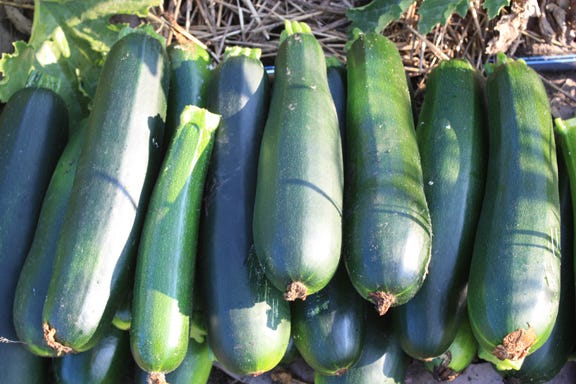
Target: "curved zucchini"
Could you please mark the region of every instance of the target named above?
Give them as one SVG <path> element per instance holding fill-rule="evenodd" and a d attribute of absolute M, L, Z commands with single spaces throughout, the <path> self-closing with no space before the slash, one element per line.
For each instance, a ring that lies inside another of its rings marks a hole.
<path fill-rule="evenodd" d="M 183 109 L 180 123 L 170 144 L 151 196 L 140 239 L 134 285 L 130 344 L 133 356 L 138 365 L 152 376 L 160 376 L 177 368 L 185 357 L 189 341 L 191 315 L 201 203 L 207 169 L 213 146 L 215 133 L 220 121 L 220 116 L 196 106 L 188 106 Z"/>
<path fill-rule="evenodd" d="M 455 337 L 449 347 L 440 355 L 431 359 L 424 361 L 424 367 L 430 372 L 437 381 L 452 381 L 462 373 L 473 361 L 476 356 L 477 350 L 477 342 L 470 326 L 466 311 L 464 312 L 458 326 Z"/>
<path fill-rule="evenodd" d="M 365 340 L 360 357 L 355 364 L 346 371 L 340 375 L 324 375 L 318 372 L 314 373 L 314 384 L 403 384 L 405 381 L 409 358 L 403 351 L 400 346 L 399 341 L 392 329 L 392 325 L 387 317 L 379 317 L 375 311 L 368 311 L 366 322 Z"/>
<path fill-rule="evenodd" d="M 366 301 L 359 296 L 350 282 L 345 268 L 343 263 L 327 286 L 319 292 L 308 296 L 305 301 L 296 301 L 292 303 L 292 335 L 295 345 L 306 363 L 317 372 L 328 375 L 340 375 L 350 368 L 358 359 L 362 350 L 365 333 L 365 305 Z"/>
<path fill-rule="evenodd" d="M 46 343 L 42 329 L 37 325 L 42 323 L 42 313 L 45 299 L 52 273 L 57 241 L 67 204 L 69 199 L 84 138 L 85 125 L 79 130 L 73 133 L 57 163 L 44 197 L 40 214 L 37 223 L 33 239 L 20 274 L 14 297 L 13 316 L 15 329 L 19 339 L 24 342 L 28 350 L 37 355 L 47 357 L 56 355 L 56 351 Z"/>
<path fill-rule="evenodd" d="M 478 341 L 480 357 L 491 361 L 499 367 L 519 368 L 525 356 L 537 350 L 549 338 L 558 312 L 560 291 L 560 218 L 557 161 L 551 114 L 547 94 L 539 76 L 523 62 L 510 60 L 501 55 L 487 80 L 487 91 L 489 126 L 489 152 L 486 187 L 471 262 L 467 298 L 470 323 Z"/>
<path fill-rule="evenodd" d="M 424 99 L 416 132 L 418 141 L 424 180 L 424 188 L 434 231 L 431 248 L 432 252 L 428 275 L 418 293 L 404 305 L 397 308 L 393 315 L 396 329 L 404 351 L 413 358 L 422 359 L 432 358 L 446 351 L 454 339 L 465 307 L 469 266 L 484 189 L 487 158 L 487 139 L 484 120 L 482 80 L 479 73 L 465 60 L 453 59 L 439 64 L 428 77 Z"/>
<path fill-rule="evenodd" d="M 58 161 L 67 142 L 68 130 L 68 112 L 62 99 L 54 92 L 41 88 L 25 88 L 16 92 L 4 106 L 0 118 L 0 266 L 0 302 L 4 305 L 0 315 L 0 381 L 8 383 L 40 383 L 46 380 L 47 372 L 47 360 L 33 354 L 19 341 L 14 325 L 12 308 L 18 280 L 33 238 L 45 194 Z"/>
<path fill-rule="evenodd" d="M 163 44 L 156 38 L 146 34 L 134 32 L 127 35 L 114 44 L 107 56 L 93 102 L 93 108 L 89 117 L 88 128 L 71 194 L 58 241 L 54 267 L 43 311 L 43 327 L 46 337 L 59 353 L 82 350 L 92 340 L 97 328 L 109 325 L 131 281 L 136 246 L 146 205 L 161 161 L 163 133 L 167 95 L 166 53 Z"/>
<path fill-rule="evenodd" d="M 284 292 L 286 300 L 302 299 L 326 286 L 336 271 L 340 259 L 342 235 L 343 159 L 336 109 L 328 87 L 325 57 L 320 45 L 306 24 L 287 21 L 275 61 L 275 76 L 270 107 L 262 139 L 259 156 L 253 226 L 256 253 L 268 278 L 276 288 Z"/>
<path fill-rule="evenodd" d="M 168 147 L 180 121 L 180 116 L 185 106 L 190 105 L 195 105 L 202 108 L 205 107 L 207 92 L 207 86 L 210 75 L 210 57 L 208 51 L 193 42 L 188 42 L 184 44 L 178 43 L 172 44 L 166 48 L 169 61 L 170 81 L 164 143 Z"/>
<path fill-rule="evenodd" d="M 110 327 L 110 333 L 104 337 L 91 349 L 80 353 L 72 354 L 67 354 L 52 360 L 52 365 L 55 383 L 60 384 L 75 384 L 79 383 L 102 384 L 113 384 L 124 382 L 128 377 L 131 357 L 130 356 L 129 336 L 128 332 L 120 330 L 114 327 Z"/>
<path fill-rule="evenodd" d="M 206 313 L 208 341 L 215 357 L 227 370 L 240 375 L 257 375 L 271 369 L 279 363 L 287 348 L 290 335 L 290 306 L 282 297 L 282 293 L 268 282 L 253 251 L 252 216 L 254 205 L 258 152 L 268 106 L 270 85 L 265 71 L 259 59 L 260 51 L 231 46 L 226 52 L 224 59 L 215 69 L 209 85 L 208 108 L 222 115 L 221 126 L 217 133 L 207 178 L 201 227 L 200 258 L 200 274 L 203 302 Z"/>
<path fill-rule="evenodd" d="M 351 281 L 362 297 L 373 302 L 381 316 L 391 307 L 403 304 L 414 296 L 425 279 L 431 251 L 431 223 L 423 186 L 423 179 L 406 76 L 400 55 L 394 43 L 382 35 L 373 32 L 359 35 L 347 53 L 347 121 L 345 138 L 346 146 L 346 180 L 344 226 L 344 257 Z"/>

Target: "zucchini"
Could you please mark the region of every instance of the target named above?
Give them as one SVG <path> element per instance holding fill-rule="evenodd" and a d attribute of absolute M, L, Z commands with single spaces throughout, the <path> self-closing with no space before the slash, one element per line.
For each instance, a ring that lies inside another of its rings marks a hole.
<path fill-rule="evenodd" d="M 487 137 L 483 118 L 484 114 L 482 77 L 466 60 L 454 59 L 442 62 L 433 70 L 427 80 L 427 85 L 416 131 L 421 159 L 425 193 L 434 230 L 431 249 L 432 254 L 428 274 L 421 288 L 413 298 L 394 312 L 394 323 L 404 351 L 413 358 L 424 359 L 436 357 L 446 351 L 454 339 L 466 302 L 466 287 L 477 222 L 480 213 L 485 181 L 487 157 Z"/>
<path fill-rule="evenodd" d="M 319 292 L 308 296 L 305 301 L 298 300 L 292 303 L 292 336 L 296 347 L 306 363 L 317 372 L 328 375 L 340 375 L 350 368 L 358 359 L 362 350 L 365 333 L 365 301 L 359 296 L 350 282 L 347 273 L 342 263 L 335 275 L 327 286 Z"/>
<path fill-rule="evenodd" d="M 176 43 L 172 44 L 167 47 L 167 53 L 169 61 L 170 81 L 165 132 L 165 146 L 169 145 L 176 129 L 180 121 L 180 116 L 185 106 L 190 105 L 195 105 L 202 108 L 205 107 L 207 92 L 207 86 L 210 75 L 210 57 L 208 51 L 202 47 L 192 42 Z"/>
<path fill-rule="evenodd" d="M 131 358 L 130 355 L 129 336 L 128 332 L 120 330 L 114 327 L 109 327 L 110 332 L 104 337 L 91 349 L 80 353 L 69 354 L 56 358 L 52 359 L 52 366 L 55 383 L 60 384 L 75 384 L 79 383 L 102 384 L 114 384 L 124 382 L 128 379 Z"/>
<path fill-rule="evenodd" d="M 290 334 L 290 310 L 288 302 L 283 300 L 282 292 L 271 285 L 264 275 L 253 250 L 252 217 L 254 206 L 259 147 L 268 109 L 270 85 L 265 71 L 259 59 L 260 50 L 235 47 L 231 47 L 226 50 L 223 61 L 215 68 L 209 85 L 208 108 L 222 116 L 221 126 L 217 132 L 206 183 L 203 211 L 201 219 L 200 264 L 201 293 L 206 314 L 209 345 L 219 363 L 229 371 L 241 375 L 257 375 L 275 367 L 282 358 L 288 346 Z"/>
<path fill-rule="evenodd" d="M 560 213 L 556 148 L 548 97 L 539 75 L 522 61 L 516 61 L 500 55 L 487 79 L 486 96 L 488 102 L 489 152 L 486 185 L 470 268 L 467 300 L 470 323 L 479 344 L 479 356 L 494 363 L 498 368 L 507 367 L 518 369 L 527 355 L 537 350 L 549 337 L 558 313 L 560 290 Z"/>
<path fill-rule="evenodd" d="M 202 108 L 191 105 L 184 108 L 179 125 L 170 144 L 151 196 L 140 239 L 134 283 L 130 344 L 133 356 L 138 365 L 153 377 L 160 377 L 178 367 L 185 357 L 189 341 L 191 315 L 201 203 L 207 169 L 213 146 L 215 133 L 220 121 L 220 116 Z"/>
<path fill-rule="evenodd" d="M 421 286 L 426 276 L 431 250 L 431 221 L 424 192 L 422 172 L 407 81 L 401 58 L 395 44 L 384 36 L 375 32 L 358 35 L 347 53 L 347 119 L 345 139 L 346 145 L 346 179 L 343 254 L 351 281 L 361 296 L 374 303 L 379 314 L 383 315 L 392 307 L 404 304 L 414 296 Z"/>
<path fill-rule="evenodd" d="M 32 354 L 19 340 L 13 320 L 12 309 L 18 280 L 33 238 L 45 194 L 58 161 L 68 139 L 68 112 L 62 99 L 56 93 L 43 88 L 31 87 L 18 90 L 4 106 L 0 118 L 0 266 L 0 301 L 5 306 L 0 313 L 0 381 L 8 383 L 39 383 L 46 379 L 47 360 Z"/>
<path fill-rule="evenodd" d="M 164 122 L 166 111 L 168 78 L 166 68 L 166 54 L 163 42 L 145 33 L 133 32 L 123 37 L 113 45 L 106 58 L 94 98 L 85 139 L 69 201 L 58 240 L 54 266 L 43 311 L 43 327 L 46 337 L 59 353 L 82 350 L 93 338 L 97 329 L 109 325 L 131 281 L 136 246 L 146 205 L 157 174 L 162 154 Z"/>
<path fill-rule="evenodd" d="M 424 366 L 433 376 L 436 381 L 452 381 L 462 373 L 472 363 L 476 356 L 477 350 L 477 342 L 472 331 L 466 312 L 464 311 L 462 318 L 458 324 L 458 328 L 455 336 L 449 347 L 439 356 L 424 361 Z"/>
<path fill-rule="evenodd" d="M 328 86 L 324 52 L 307 24 L 286 21 L 275 61 L 275 76 L 270 105 L 261 143 L 259 156 L 253 226 L 256 253 L 268 278 L 276 288 L 282 291 L 286 300 L 302 299 L 326 286 L 336 271 L 340 259 L 342 235 L 343 165 L 341 140 L 336 109 Z"/>
<path fill-rule="evenodd" d="M 327 80 L 330 91 L 337 113 L 341 136 L 341 139 L 343 139 L 346 120 L 346 107 L 347 101 L 346 97 L 347 93 L 346 87 L 347 83 L 346 66 L 337 59 L 333 57 L 326 58 L 327 72 Z M 344 148 L 344 143 L 341 144 Z"/>
<path fill-rule="evenodd" d="M 42 323 L 42 312 L 51 276 L 56 249 L 56 244 L 70 195 L 83 142 L 85 126 L 73 133 L 59 159 L 42 202 L 42 206 L 31 245 L 20 273 L 14 297 L 13 314 L 14 325 L 18 337 L 24 344 L 29 351 L 37 355 L 47 357 L 56 355 L 56 351 L 46 344 L 42 330 L 38 325 Z"/>
<path fill-rule="evenodd" d="M 399 341 L 392 329 L 392 325 L 389 318 L 378 316 L 377 311 L 368 311 L 366 319 L 366 336 L 359 359 L 345 372 L 340 375 L 324 375 L 319 372 L 314 372 L 314 384 L 404 384 L 406 377 L 409 359 L 400 346 Z"/>

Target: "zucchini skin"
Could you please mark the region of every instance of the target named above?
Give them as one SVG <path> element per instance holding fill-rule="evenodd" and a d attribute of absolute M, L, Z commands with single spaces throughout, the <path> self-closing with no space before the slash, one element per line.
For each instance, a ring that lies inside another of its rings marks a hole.
<path fill-rule="evenodd" d="M 359 296 L 350 282 L 345 268 L 342 263 L 335 275 L 327 286 L 319 292 L 308 296 L 305 301 L 299 300 L 292 303 L 292 335 L 295 345 L 303 359 L 317 372 L 328 375 L 338 375 L 343 373 L 353 365 L 358 359 L 363 347 L 365 332 L 365 313 L 366 301 Z"/>
<path fill-rule="evenodd" d="M 56 351 L 46 344 L 42 330 L 38 325 L 42 323 L 42 311 L 52 273 L 57 241 L 67 204 L 69 199 L 84 138 L 84 126 L 81 129 L 72 134 L 58 161 L 45 194 L 31 245 L 20 273 L 14 297 L 13 314 L 14 326 L 19 339 L 24 342 L 27 349 L 34 354 L 45 357 L 56 356 Z"/>
<path fill-rule="evenodd" d="M 114 44 L 107 56 L 94 99 L 87 134 L 78 165 L 76 176 L 58 242 L 54 268 L 43 311 L 44 326 L 55 331 L 56 347 L 64 352 L 71 350 L 81 350 L 93 337 L 100 325 L 106 326 L 110 323 L 131 281 L 137 241 L 149 195 L 157 174 L 162 154 L 164 121 L 166 112 L 168 79 L 165 48 L 158 39 L 142 33 L 131 33 Z"/>
<path fill-rule="evenodd" d="M 342 235 L 343 166 L 341 140 L 336 109 L 328 86 L 324 52 L 313 34 L 305 32 L 297 32 L 286 36 L 279 46 L 275 64 L 275 76 L 270 106 L 260 148 L 254 214 L 254 241 L 256 252 L 268 278 L 276 288 L 284 292 L 287 300 L 304 298 L 326 286 L 336 271 L 340 259 Z M 295 287 L 300 288 L 298 293 L 292 292 Z"/>
<path fill-rule="evenodd" d="M 193 105 L 184 108 L 180 123 L 170 144 L 151 196 L 139 242 L 133 295 L 130 345 L 134 359 L 143 370 L 152 373 L 167 373 L 177 368 L 185 357 L 189 338 L 193 295 L 201 204 L 208 164 L 213 146 L 215 133 L 220 121 L 220 116 Z"/>
<path fill-rule="evenodd" d="M 210 75 L 210 57 L 208 52 L 198 45 L 192 43 L 182 44 L 176 43 L 168 46 L 167 52 L 169 62 L 170 80 L 164 144 L 169 145 L 180 120 L 180 116 L 183 110 L 186 105 L 195 105 L 202 108 L 206 106 L 207 88 Z"/>
<path fill-rule="evenodd" d="M 484 121 L 483 87 L 481 75 L 465 60 L 453 59 L 439 64 L 428 77 L 426 91 L 416 131 L 424 179 L 424 189 L 434 231 L 429 272 L 421 288 L 413 298 L 394 312 L 394 322 L 404 351 L 412 357 L 421 360 L 438 356 L 448 349 L 456 334 L 463 313 L 466 309 L 466 286 L 477 223 L 480 213 L 485 182 L 487 158 L 487 136 Z"/>
<path fill-rule="evenodd" d="M 522 61 L 501 60 L 487 79 L 489 150 L 486 187 L 471 262 L 467 298 L 469 318 L 474 333 L 479 343 L 480 352 L 494 355 L 497 364 L 521 365 L 523 357 L 539 348 L 550 335 L 558 312 L 560 291 L 560 214 L 556 149 L 550 109 L 546 92 L 538 75 Z M 514 353 L 504 350 L 503 338 L 514 331 L 516 336 L 521 335 L 525 348 Z"/>
<path fill-rule="evenodd" d="M 367 33 L 359 36 L 352 44 L 347 54 L 347 119 L 345 139 L 346 145 L 346 180 L 344 226 L 344 258 L 352 283 L 362 297 L 375 303 L 380 314 L 386 313 L 389 307 L 403 304 L 413 297 L 425 279 L 431 251 L 431 221 L 423 187 L 423 179 L 406 76 L 399 53 L 393 42 L 381 35 L 374 33 Z"/>
<path fill-rule="evenodd" d="M 290 339 L 290 309 L 281 292 L 268 282 L 254 253 L 252 229 L 259 147 L 269 103 L 270 84 L 261 62 L 248 51 L 228 54 L 216 68 L 210 81 L 208 96 L 208 108 L 222 115 L 221 125 L 217 133 L 207 178 L 201 222 L 201 233 L 199 266 L 200 270 L 201 294 L 206 315 L 208 341 L 216 359 L 229 371 L 243 375 L 255 375 L 272 369 L 283 357 Z"/>
<path fill-rule="evenodd" d="M 74 384 L 79 383 L 102 384 L 114 384 L 122 382 L 127 379 L 129 371 L 130 364 L 126 364 L 131 360 L 130 354 L 129 337 L 128 332 L 120 330 L 114 327 L 109 327 L 110 332 L 104 337 L 93 347 L 89 350 L 75 354 L 69 354 L 56 358 L 52 359 L 52 366 L 55 383 L 60 384 Z"/>
<path fill-rule="evenodd" d="M 405 380 L 409 359 L 400 346 L 399 341 L 392 328 L 389 317 L 381 317 L 374 311 L 367 311 L 366 323 L 365 340 L 360 357 L 348 370 L 340 375 L 324 375 L 318 372 L 314 372 L 314 384 L 403 384 Z"/>
<path fill-rule="evenodd" d="M 20 343 L 14 325 L 12 313 L 13 302 L 19 277 L 29 249 L 40 213 L 44 196 L 59 158 L 67 142 L 68 132 L 68 112 L 63 101 L 56 93 L 42 88 L 25 88 L 16 92 L 4 106 L 0 118 L 0 266 L 0 301 L 4 307 L 0 314 L 0 337 L 5 338 L 6 342 L 0 343 L 0 382 L 12 383 L 40 383 L 46 380 L 47 372 L 47 360 L 33 354 Z"/>

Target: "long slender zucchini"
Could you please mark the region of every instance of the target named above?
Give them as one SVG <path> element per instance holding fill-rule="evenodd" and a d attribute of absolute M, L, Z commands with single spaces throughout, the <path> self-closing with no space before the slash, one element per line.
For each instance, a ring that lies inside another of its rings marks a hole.
<path fill-rule="evenodd" d="M 61 353 L 80 350 L 92 340 L 97 329 L 110 323 L 123 297 L 122 293 L 129 289 L 137 242 L 146 205 L 161 161 L 164 122 L 166 111 L 168 79 L 165 48 L 160 40 L 147 34 L 135 32 L 127 35 L 115 43 L 108 54 L 101 74 L 88 124 L 88 130 L 58 241 L 54 267 L 43 311 L 43 328 L 48 341 Z"/>
<path fill-rule="evenodd" d="M 470 261 L 484 189 L 487 157 L 487 140 L 484 118 L 482 77 L 466 60 L 454 59 L 439 64 L 428 77 L 424 99 L 416 131 L 421 159 L 424 181 L 424 189 L 434 230 L 431 260 L 428 274 L 421 288 L 413 298 L 394 312 L 395 328 L 405 352 L 416 359 L 432 358 L 441 354 L 449 347 L 455 337 L 462 314 L 465 310 L 466 290 Z"/>
<path fill-rule="evenodd" d="M 260 50 L 231 47 L 226 52 L 223 60 L 215 69 L 209 85 L 208 108 L 222 115 L 221 125 L 217 133 L 206 185 L 201 225 L 200 260 L 200 275 L 202 296 L 208 322 L 207 331 L 210 346 L 217 360 L 229 371 L 242 375 L 257 375 L 271 369 L 279 363 L 288 345 L 290 334 L 290 311 L 288 302 L 283 300 L 282 293 L 267 281 L 254 253 L 252 229 L 259 147 L 268 110 L 270 86 L 266 73 L 259 59 Z"/>
<path fill-rule="evenodd" d="M 537 73 L 521 61 L 512 60 L 500 55 L 487 80 L 487 91 L 489 126 L 489 155 L 486 186 L 471 263 L 468 288 L 468 311 L 471 325 L 479 344 L 479 356 L 501 367 L 519 368 L 525 356 L 537 350 L 549 337 L 557 317 L 560 293 L 560 210 L 556 148 L 549 102 L 545 89 Z"/>
<path fill-rule="evenodd" d="M 344 257 L 351 281 L 362 297 L 373 302 L 381 315 L 385 314 L 390 307 L 404 304 L 416 294 L 425 279 L 431 251 L 431 223 L 423 186 L 423 178 L 406 76 L 400 55 L 394 43 L 382 35 L 374 33 L 366 33 L 359 36 L 354 40 L 347 54 L 347 121 L 345 138 L 346 146 L 346 180 L 344 224 Z"/>
<path fill-rule="evenodd" d="M 185 43 L 175 43 L 168 46 L 167 51 L 170 69 L 170 84 L 169 88 L 165 135 L 165 146 L 168 146 L 180 121 L 180 116 L 185 106 L 190 105 L 195 105 L 202 108 L 205 107 L 207 92 L 207 87 L 210 75 L 210 57 L 208 51 L 199 45 L 192 42 Z"/>
<path fill-rule="evenodd" d="M 574 327 L 575 316 L 574 257 L 574 221 L 570 182 L 566 167 L 567 163 L 564 159 L 562 151 L 558 155 L 559 182 L 561 211 L 561 279 L 560 302 L 558 313 L 554 327 L 548 339 L 538 350 L 526 357 L 520 369 L 501 372 L 507 378 L 513 377 L 522 382 L 537 384 L 538 383 L 547 383 L 556 377 L 567 362 L 575 344 L 574 336 L 576 335 Z M 561 143 L 568 136 L 558 135 Z M 576 129 L 576 118 L 572 123 L 571 129 Z M 568 158 L 572 159 L 570 152 L 566 152 Z M 556 126 L 563 123 L 559 121 Z M 573 162 L 570 166 L 576 166 Z M 557 131 L 564 129 L 560 127 Z"/>
<path fill-rule="evenodd" d="M 12 306 L 19 277 L 34 235 L 44 196 L 55 168 L 67 141 L 68 133 L 68 112 L 62 99 L 54 92 L 41 88 L 33 87 L 17 91 L 4 106 L 0 118 L 0 266 L 0 298 L 3 308 L 0 312 L 0 381 L 8 383 L 39 383 L 46 378 L 47 370 L 47 360 L 32 354 L 19 340 L 14 326 Z"/>
<path fill-rule="evenodd" d="M 402 384 L 405 382 L 409 360 L 409 358 L 401 348 L 399 341 L 392 328 L 392 325 L 388 317 L 381 317 L 374 311 L 368 311 L 366 322 L 366 337 L 359 360 L 345 372 L 340 375 L 324 375 L 318 372 L 314 373 L 314 384 Z"/>
<path fill-rule="evenodd" d="M 55 383 L 60 384 L 75 384 L 79 383 L 102 384 L 117 384 L 125 381 L 130 377 L 129 372 L 131 358 L 130 354 L 129 335 L 127 331 L 123 331 L 114 327 L 109 327 L 110 332 L 104 337 L 93 347 L 89 350 L 79 353 L 69 354 L 56 358 L 52 359 L 52 367 Z"/>
<path fill-rule="evenodd" d="M 151 196 L 140 239 L 134 285 L 130 344 L 135 361 L 142 369 L 159 378 L 177 368 L 184 359 L 188 347 L 193 295 L 201 204 L 208 164 L 213 146 L 215 133 L 220 121 L 220 116 L 202 108 L 192 105 L 184 108 L 180 123 L 170 144 Z"/>
<path fill-rule="evenodd" d="M 296 301 L 292 303 L 292 336 L 295 344 L 300 354 L 307 363 L 317 372 L 328 375 L 340 375 L 350 368 L 358 359 L 362 350 L 365 334 L 365 307 L 366 301 L 359 296 L 349 280 L 345 267 L 342 263 L 335 275 L 327 286 L 317 293 L 308 296 L 305 301 Z"/>
<path fill-rule="evenodd" d="M 42 323 L 42 313 L 48 287 L 52 274 L 53 264 L 56 251 L 56 244 L 70 195 L 83 142 L 85 126 L 72 134 L 56 166 L 43 200 L 33 239 L 20 274 L 14 297 L 13 316 L 15 329 L 19 339 L 24 342 L 28 350 L 37 355 L 47 357 L 56 355 L 56 351 L 46 344 L 42 330 L 38 325 Z"/>
<path fill-rule="evenodd" d="M 328 85 L 324 54 L 319 43 L 306 24 L 287 21 L 275 61 L 275 77 L 270 106 L 260 148 L 253 224 L 256 253 L 270 281 L 284 293 L 287 300 L 302 299 L 326 286 L 336 271 L 340 259 L 342 236 L 343 165 L 341 141 L 336 110 Z"/>

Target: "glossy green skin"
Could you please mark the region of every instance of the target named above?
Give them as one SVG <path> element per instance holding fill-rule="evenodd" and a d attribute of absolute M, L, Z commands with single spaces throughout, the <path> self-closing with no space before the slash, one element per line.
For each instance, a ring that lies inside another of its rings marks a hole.
<path fill-rule="evenodd" d="M 0 301 L 4 307 L 0 314 L 0 336 L 10 341 L 17 342 L 18 338 L 13 322 L 12 307 L 18 280 L 34 235 L 45 192 L 49 185 L 51 177 L 67 141 L 68 130 L 67 111 L 63 101 L 53 92 L 43 89 L 26 88 L 15 93 L 5 105 L 0 116 L 0 266 Z M 28 383 L 39 383 L 44 381 L 46 376 L 46 360 L 32 354 L 21 343 L 0 343 L 0 382 Z"/>
<path fill-rule="evenodd" d="M 343 164 L 341 142 L 336 111 L 328 86 L 324 54 L 316 38 L 310 33 L 297 33 L 288 36 L 279 46 L 275 64 L 275 76 L 270 108 L 260 147 L 253 228 L 256 253 L 269 279 L 278 290 L 285 291 L 291 282 L 301 282 L 309 295 L 326 286 L 336 270 L 340 259 L 342 235 Z"/>
<path fill-rule="evenodd" d="M 290 331 L 290 311 L 288 303 L 282 299 L 282 293 L 267 281 L 253 251 L 252 221 L 255 193 L 258 152 L 268 106 L 270 85 L 263 67 L 259 60 L 243 56 L 229 56 L 214 71 L 209 88 L 208 108 L 222 115 L 221 125 L 217 133 L 206 188 L 201 226 L 202 232 L 199 261 L 201 289 L 206 316 L 208 340 L 215 357 L 227 370 L 242 375 L 251 375 L 272 369 L 282 359 L 289 343 Z"/>
<path fill-rule="evenodd" d="M 424 181 L 424 188 L 434 231 L 432 239 L 432 254 L 428 274 L 421 288 L 413 298 L 394 312 L 395 328 L 405 352 L 413 358 L 424 359 L 436 357 L 445 352 L 454 339 L 465 307 L 468 273 L 478 218 L 480 213 L 485 181 L 487 157 L 487 137 L 483 117 L 484 113 L 482 84 L 479 73 L 466 61 L 456 59 L 440 63 L 428 77 L 426 90 L 417 128 L 417 134 Z"/>
<path fill-rule="evenodd" d="M 314 375 L 314 384 L 403 384 L 405 381 L 409 358 L 401 349 L 398 339 L 394 333 L 387 317 L 379 317 L 377 313 L 373 311 L 368 311 L 367 315 L 366 330 L 365 332 L 366 336 L 362 352 L 357 362 L 345 372 L 340 375 L 323 375 L 317 372 Z"/>
<path fill-rule="evenodd" d="M 508 333 L 531 326 L 537 339 L 529 352 L 533 352 L 543 344 L 552 330 L 558 312 L 560 291 L 560 218 L 557 163 L 550 108 L 544 87 L 538 75 L 523 62 L 517 61 L 498 65 L 487 80 L 487 91 L 489 126 L 489 156 L 486 187 L 470 269 L 468 289 L 468 311 L 471 325 L 480 347 L 491 353 Z"/>
<path fill-rule="evenodd" d="M 206 102 L 208 81 L 210 76 L 210 57 L 207 51 L 197 45 L 191 43 L 187 45 L 173 44 L 168 46 L 167 50 L 170 66 L 170 82 L 168 107 L 166 121 L 165 138 L 164 142 L 166 146 L 169 144 L 179 122 L 180 114 L 186 105 L 196 105 L 200 107 L 204 107 Z"/>
<path fill-rule="evenodd" d="M 343 253 L 350 278 L 358 292 L 367 300 L 374 292 L 383 292 L 396 297 L 393 306 L 400 305 L 411 299 L 420 287 L 426 275 L 431 251 L 431 222 L 424 193 L 422 173 L 406 77 L 401 58 L 395 45 L 384 36 L 373 33 L 368 33 L 356 38 L 347 54 L 347 120 L 345 140 L 346 144 L 346 185 Z"/>
<path fill-rule="evenodd" d="M 77 354 L 68 354 L 52 360 L 55 384 L 74 384 L 79 383 L 102 384 L 115 384 L 123 382 L 127 379 L 130 367 L 129 363 L 131 359 L 130 355 L 129 336 L 128 332 L 111 327 L 109 334 L 104 337 L 91 349 Z"/>
<path fill-rule="evenodd" d="M 201 206 L 205 179 L 214 141 L 214 134 L 219 122 L 219 117 L 199 108 L 177 128 L 169 147 L 151 197 L 140 239 L 133 294 L 131 330 L 131 348 L 135 360 L 144 371 L 165 373 L 172 371 L 184 360 L 190 335 L 189 329 L 192 304 Z"/>
<path fill-rule="evenodd" d="M 455 378 L 471 364 L 476 356 L 477 352 L 477 342 L 472 332 L 466 312 L 463 313 L 462 318 L 458 324 L 458 328 L 455 336 L 449 347 L 440 355 L 429 360 L 424 361 L 424 366 L 434 377 L 438 381 L 451 381 Z"/>
<path fill-rule="evenodd" d="M 341 64 L 338 65 L 334 64 L 327 64 L 327 76 L 328 84 L 337 113 L 341 136 L 341 139 L 344 139 L 344 129 L 346 121 L 347 89 L 347 78 L 345 65 Z M 344 148 L 344 143 L 341 144 Z"/>
<path fill-rule="evenodd" d="M 43 321 L 56 330 L 56 341 L 75 350 L 81 350 L 93 337 L 100 324 L 104 326 L 110 323 L 131 281 L 136 243 L 151 188 L 156 177 L 161 159 L 168 84 L 165 49 L 158 40 L 142 33 L 132 33 L 118 41 L 108 53 L 94 99 L 86 137 L 58 243 L 54 267 L 43 312 Z"/>
<path fill-rule="evenodd" d="M 574 235 L 573 210 L 570 184 L 576 181 L 569 181 L 562 153 L 558 156 L 561 212 L 561 280 L 560 303 L 558 313 L 554 327 L 548 339 L 537 351 L 526 357 L 520 370 L 501 372 L 506 376 L 512 376 L 531 383 L 547 383 L 557 375 L 567 362 L 573 350 L 575 332 L 574 328 L 575 316 L 574 261 Z M 576 163 L 568 165 L 576 170 Z M 576 130 L 576 124 L 571 128 Z M 564 138 L 560 135 L 561 143 Z"/>
<path fill-rule="evenodd" d="M 320 373 L 329 375 L 340 374 L 350 368 L 358 359 L 362 350 L 365 333 L 365 313 L 366 301 L 359 296 L 350 282 L 346 271 L 342 264 L 328 285 L 320 291 L 307 297 L 305 301 L 296 301 L 292 303 L 292 335 L 295 344 L 300 354 L 310 367 Z"/>
<path fill-rule="evenodd" d="M 57 242 L 58 237 L 71 191 L 83 142 L 84 131 L 77 131 L 70 139 L 59 159 L 45 194 L 33 239 L 20 274 L 14 297 L 13 316 L 15 329 L 19 339 L 24 342 L 29 351 L 37 355 L 47 357 L 56 355 L 56 351 L 46 344 L 42 328 L 38 326 L 42 321 L 42 313 L 45 299 L 51 277 Z"/>

